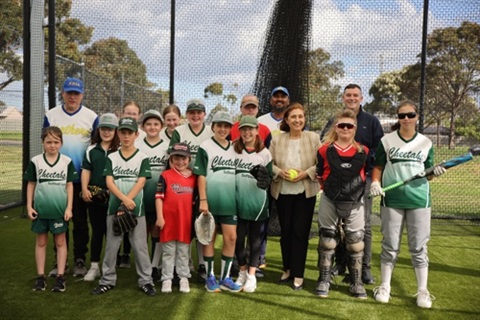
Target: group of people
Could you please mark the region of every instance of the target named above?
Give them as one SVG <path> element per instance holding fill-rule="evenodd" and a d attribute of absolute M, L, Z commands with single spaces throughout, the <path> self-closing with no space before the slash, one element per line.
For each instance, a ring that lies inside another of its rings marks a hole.
<path fill-rule="evenodd" d="M 283 270 L 278 282 L 290 284 L 293 290 L 302 290 L 308 246 L 317 197 L 321 189 L 318 217 L 319 232 L 318 261 L 319 276 L 314 292 L 320 297 L 328 297 L 332 277 L 349 271 L 350 293 L 356 298 L 368 298 L 364 285 L 376 282 L 371 273 L 372 241 L 371 225 L 372 197 L 381 196 L 381 230 L 383 236 L 381 258 L 381 285 L 374 289 L 375 300 L 386 304 L 390 298 L 390 282 L 399 251 L 403 225 L 407 226 L 409 247 L 418 285 L 417 306 L 430 309 L 432 298 L 427 288 L 428 272 L 427 242 L 430 236 L 431 204 L 427 176 L 385 193 L 381 188 L 434 166 L 432 142 L 416 130 L 418 112 L 414 101 L 404 101 L 397 108 L 398 121 L 390 134 L 384 135 L 379 120 L 363 110 L 361 88 L 355 84 L 346 85 L 343 94 L 344 110 L 330 120 L 321 135 L 306 129 L 305 108 L 299 103 L 290 103 L 289 91 L 282 86 L 272 89 L 270 100 L 271 112 L 257 118 L 259 100 L 250 93 L 241 99 L 239 121 L 235 122 L 228 112 L 220 111 L 214 114 L 210 127 L 204 123 L 206 108 L 202 99 L 193 99 L 187 102 L 186 123 L 180 126 L 180 108 L 171 105 L 162 112 L 150 109 L 142 115 L 140 107 L 132 101 L 125 105 L 120 119 L 110 112 L 99 116 L 81 104 L 84 91 L 82 80 L 67 77 L 62 90 L 64 104 L 46 112 L 42 134 L 43 154 L 33 157 L 26 171 L 28 216 L 32 221 L 32 231 L 37 234 L 35 254 L 38 275 L 33 290 L 41 291 L 46 289 L 45 264 L 48 232 L 54 234 L 56 257 L 54 291 L 64 291 L 68 246 L 68 220 L 73 219 L 74 276 L 83 276 L 85 281 L 101 280 L 91 294 L 104 294 L 115 287 L 119 252 L 122 241 L 130 243 L 134 251 L 139 288 L 149 296 L 156 295 L 154 281 L 162 281 L 161 292 L 170 293 L 177 276 L 180 292 L 190 293 L 189 279 L 193 270 L 191 248 L 196 247 L 199 278 L 209 293 L 223 290 L 252 292 L 256 291 L 259 268 L 266 267 L 266 235 L 273 202 L 277 210 L 281 231 L 280 241 Z M 217 226 L 209 243 L 192 245 L 195 235 L 193 224 L 198 215 L 211 215 Z M 137 225 L 124 237 L 113 232 L 114 216 L 123 214 L 121 205 L 136 216 Z M 216 233 L 221 229 L 222 238 L 220 277 L 215 276 L 214 262 Z M 90 269 L 85 266 L 89 237 L 87 210 L 92 231 Z M 235 259 L 240 269 L 236 281 L 230 276 Z M 446 173 L 443 167 L 435 166 L 434 177 Z M 104 238 L 106 242 L 102 268 L 99 264 Z M 148 252 L 148 234 L 151 239 L 151 253 Z M 98 200 L 98 193 L 110 195 Z"/>

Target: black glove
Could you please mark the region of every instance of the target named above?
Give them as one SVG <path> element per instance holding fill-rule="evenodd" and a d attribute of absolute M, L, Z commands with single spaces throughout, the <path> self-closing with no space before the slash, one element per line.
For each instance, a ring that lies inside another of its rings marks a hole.
<path fill-rule="evenodd" d="M 95 185 L 88 185 L 87 187 L 91 194 L 91 199 L 94 205 L 95 204 L 101 205 L 105 205 L 108 203 L 109 197 L 109 190 Z M 80 197 L 82 197 L 82 192 L 80 192 Z"/>
<path fill-rule="evenodd" d="M 252 175 L 257 181 L 257 187 L 261 188 L 262 189 L 266 189 L 270 186 L 271 180 L 270 175 L 268 169 L 264 166 L 260 165 L 256 165 L 249 171 Z"/>
<path fill-rule="evenodd" d="M 126 232 L 134 229 L 138 223 L 138 222 L 134 214 L 123 205 L 120 205 L 116 213 L 113 218 L 113 232 L 115 236 L 119 236 Z"/>

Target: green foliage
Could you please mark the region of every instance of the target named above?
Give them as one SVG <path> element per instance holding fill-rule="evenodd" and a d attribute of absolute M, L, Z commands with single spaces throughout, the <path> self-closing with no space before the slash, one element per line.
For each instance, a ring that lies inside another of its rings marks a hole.
<path fill-rule="evenodd" d="M 17 55 L 17 51 L 21 48 L 23 33 L 22 6 L 22 0 L 2 0 L 0 3 L 0 73 L 5 73 L 7 78 L 0 83 L 0 91 L 2 90 L 12 82 L 21 79 L 23 70 L 21 56 Z"/>
<path fill-rule="evenodd" d="M 221 96 L 223 93 L 223 84 L 218 82 L 215 82 L 208 85 L 207 86 L 204 90 L 204 98 L 206 99 L 212 96 Z"/>
<path fill-rule="evenodd" d="M 310 130 L 321 130 L 330 117 L 342 108 L 342 103 L 338 100 L 342 90 L 338 85 L 334 85 L 333 82 L 344 77 L 344 64 L 340 61 L 336 61 L 330 62 L 330 54 L 321 48 L 317 48 L 309 53 L 308 69 L 309 79 L 309 104 L 307 107 L 307 112 Z"/>

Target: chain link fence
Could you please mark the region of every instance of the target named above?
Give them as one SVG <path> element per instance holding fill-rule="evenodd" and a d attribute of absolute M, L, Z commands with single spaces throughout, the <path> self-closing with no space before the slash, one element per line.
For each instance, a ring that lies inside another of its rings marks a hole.
<path fill-rule="evenodd" d="M 291 100 L 303 102 L 308 112 L 308 125 L 311 130 L 321 131 L 329 118 L 342 108 L 340 96 L 345 85 L 356 82 L 363 88 L 365 109 L 379 117 L 387 133 L 393 120 L 393 108 L 403 97 L 419 101 L 422 42 L 423 9 L 424 1 L 412 0 L 307 1 L 303 0 L 227 1 L 207 0 L 200 4 L 184 0 L 175 1 L 174 91 L 169 93 L 171 41 L 171 2 L 145 1 L 134 6 L 125 1 L 73 1 L 70 16 L 80 20 L 85 26 L 94 27 L 92 40 L 80 49 L 84 53 L 96 43 L 113 37 L 125 41 L 145 67 L 146 82 L 133 79 L 131 67 L 117 66 L 113 76 L 106 75 L 113 65 L 91 62 L 87 55 L 74 61 L 57 56 L 56 67 L 57 89 L 67 75 L 84 79 L 86 90 L 84 104 L 99 114 L 106 112 L 119 113 L 123 102 L 136 100 L 144 111 L 152 108 L 159 109 L 168 104 L 168 93 L 184 112 L 187 99 L 204 97 L 208 113 L 221 107 L 235 115 L 239 113 L 239 101 L 244 94 L 254 92 L 260 97 L 262 114 L 269 111 L 269 93 L 274 85 L 284 85 L 292 92 Z M 439 57 L 432 54 L 427 59 L 429 75 L 426 80 L 426 89 L 423 132 L 435 142 L 437 162 L 465 153 L 470 145 L 479 144 L 479 68 L 475 67 L 471 89 L 452 113 L 445 107 L 453 104 L 441 94 L 448 91 L 439 82 L 440 73 L 433 64 Z M 480 165 L 477 159 L 453 169 L 432 183 L 433 211 L 437 217 L 463 217 L 474 219 L 480 218 L 480 184 Z M 13 118 L 3 113 L 0 117 L 0 209 L 21 202 L 21 181 L 22 133 L 21 120 L 12 126 Z M 480 24 L 480 7 L 477 0 L 430 0 L 427 32 L 429 36 L 440 30 L 452 28 L 452 33 L 465 23 Z M 0 92 L 1 112 L 12 106 L 21 113 L 21 84 L 14 82 Z M 479 41 L 480 35 L 472 30 L 464 43 Z M 437 45 L 437 52 L 448 50 L 431 37 L 428 45 Z M 209 91 L 209 86 L 216 83 L 221 90 Z M 474 45 L 480 52 L 480 44 Z"/>

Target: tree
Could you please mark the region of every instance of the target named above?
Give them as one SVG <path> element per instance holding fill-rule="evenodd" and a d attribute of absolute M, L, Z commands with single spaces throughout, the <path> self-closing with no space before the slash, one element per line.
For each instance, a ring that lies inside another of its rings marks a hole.
<path fill-rule="evenodd" d="M 224 94 L 224 87 L 223 83 L 218 82 L 214 82 L 206 86 L 204 90 L 204 99 L 214 99 L 215 107 L 211 110 L 206 119 L 207 124 L 212 120 L 213 114 L 220 110 L 229 112 L 229 108 L 222 103 L 230 104 L 230 108 L 233 109 L 233 107 L 236 103 L 238 99 L 236 95 L 232 93 Z M 235 89 L 239 86 L 235 82 L 233 86 Z"/>
<path fill-rule="evenodd" d="M 342 104 L 339 102 L 339 98 L 341 90 L 340 86 L 331 83 L 344 77 L 344 64 L 340 61 L 336 61 L 330 62 L 330 54 L 321 48 L 309 52 L 308 70 L 309 80 L 309 99 L 310 103 L 307 109 L 307 113 L 309 121 L 309 126 L 311 130 L 320 130 L 330 117 L 342 108 Z"/>
<path fill-rule="evenodd" d="M 86 92 L 85 103 L 95 104 L 95 107 L 99 109 L 98 112 L 105 111 L 111 111 L 119 107 L 128 100 L 135 100 L 145 109 L 149 109 L 153 108 L 160 109 L 163 100 L 159 94 L 145 88 L 153 88 L 153 83 L 149 82 L 146 75 L 146 66 L 138 57 L 136 53 L 129 47 L 127 41 L 112 37 L 107 39 L 98 40 L 85 50 L 85 69 L 94 71 L 95 73 L 86 73 L 85 78 Z"/>
<path fill-rule="evenodd" d="M 22 14 L 22 0 L 4 0 L 0 2 L 0 73 L 5 73 L 7 77 L 6 81 L 0 82 L 0 91 L 13 82 L 22 79 L 23 65 L 22 57 L 20 53 L 22 46 L 23 29 Z"/>

